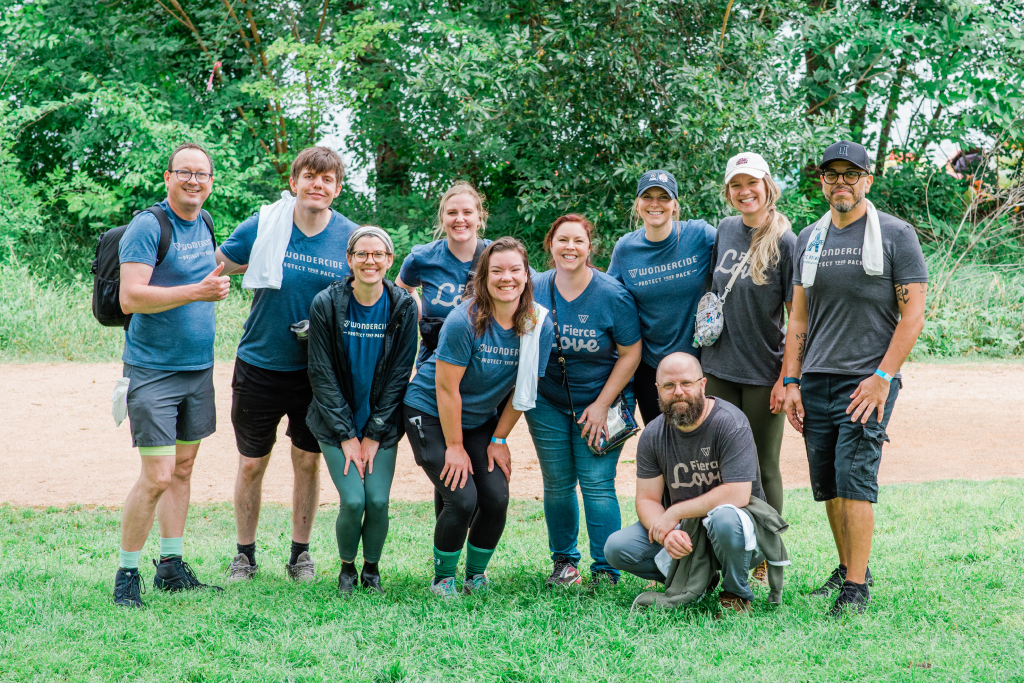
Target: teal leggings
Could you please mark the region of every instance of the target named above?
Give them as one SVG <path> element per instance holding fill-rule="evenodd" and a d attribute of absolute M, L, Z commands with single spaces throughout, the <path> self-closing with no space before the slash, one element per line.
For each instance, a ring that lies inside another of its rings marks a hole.
<path fill-rule="evenodd" d="M 749 421 L 757 451 L 762 488 L 765 494 L 766 502 L 781 514 L 783 507 L 783 490 L 780 466 L 780 454 L 786 417 L 784 412 L 772 414 L 770 408 L 770 398 L 772 387 L 743 384 L 715 377 L 705 372 L 707 382 L 705 391 L 707 395 L 717 397 L 731 403 L 742 411 Z"/>
<path fill-rule="evenodd" d="M 361 478 L 355 464 L 350 465 L 348 474 L 344 475 L 345 457 L 341 449 L 319 441 L 320 447 L 332 478 L 340 497 L 340 508 L 336 523 L 336 534 L 340 558 L 344 562 L 355 562 L 360 541 L 362 537 L 364 561 L 379 562 L 389 527 L 389 498 L 395 470 L 398 446 L 378 450 L 373 462 L 373 472 Z"/>

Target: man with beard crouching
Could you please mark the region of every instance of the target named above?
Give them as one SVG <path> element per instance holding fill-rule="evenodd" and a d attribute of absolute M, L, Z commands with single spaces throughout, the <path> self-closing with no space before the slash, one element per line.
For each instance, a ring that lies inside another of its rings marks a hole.
<path fill-rule="evenodd" d="M 765 500 L 760 481 L 756 448 L 748 421 L 740 410 L 728 402 L 704 395 L 705 382 L 699 360 L 679 351 L 665 357 L 658 366 L 656 376 L 661 414 L 646 426 L 638 441 L 636 508 L 639 521 L 611 535 L 605 546 L 606 559 L 614 568 L 663 583 L 667 579 L 655 559 L 663 547 L 672 559 L 679 559 L 694 551 L 690 535 L 677 527 L 683 519 L 702 519 L 722 574 L 722 590 L 718 599 L 724 610 L 748 611 L 753 595 L 748 584 L 749 570 L 763 561 L 757 549 L 745 550 L 744 526 L 751 527 L 740 515 L 751 516 L 745 509 L 753 496 Z M 666 491 L 671 505 L 666 509 L 662 502 Z"/>

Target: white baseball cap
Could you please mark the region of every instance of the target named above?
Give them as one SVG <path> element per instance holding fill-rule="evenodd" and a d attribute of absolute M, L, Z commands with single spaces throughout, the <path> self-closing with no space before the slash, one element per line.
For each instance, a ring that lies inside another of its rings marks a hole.
<path fill-rule="evenodd" d="M 763 157 L 757 153 L 747 152 L 743 152 L 728 160 L 724 183 L 728 184 L 735 175 L 742 174 L 746 174 L 758 179 L 771 175 L 770 167 Z"/>

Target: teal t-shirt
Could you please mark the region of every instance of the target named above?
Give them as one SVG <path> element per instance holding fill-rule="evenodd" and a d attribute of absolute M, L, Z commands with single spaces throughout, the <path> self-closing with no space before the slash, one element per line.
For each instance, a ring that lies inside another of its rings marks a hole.
<path fill-rule="evenodd" d="M 574 407 L 581 411 L 598 398 L 618 358 L 617 345 L 629 346 L 641 340 L 640 325 L 636 306 L 630 295 L 619 281 L 600 271 L 592 270 L 592 279 L 582 293 L 571 302 L 565 300 L 556 287 L 554 291 L 556 302 L 551 302 L 551 283 L 556 271 L 552 269 L 534 277 L 533 299 L 550 310 L 556 305 L 564 358 Z M 550 355 L 546 372 L 539 384 L 539 391 L 548 401 L 567 409 L 569 405 L 558 362 L 557 347 Z"/>
<path fill-rule="evenodd" d="M 354 394 L 352 410 L 358 437 L 362 438 L 365 425 L 370 416 L 370 397 L 375 369 L 384 350 L 386 328 L 389 321 L 390 303 L 386 287 L 380 298 L 372 306 L 365 306 L 359 303 L 354 295 L 350 296 L 346 319 L 343 326 L 342 337 Z"/>
<path fill-rule="evenodd" d="M 123 361 L 134 366 L 171 371 L 191 371 L 209 368 L 214 363 L 215 307 L 214 302 L 194 302 L 153 314 L 134 314 L 127 330 Z M 167 287 L 198 284 L 217 267 L 212 236 L 200 215 L 193 221 L 187 221 L 177 216 L 165 200 L 159 204 L 167 215 L 172 226 L 172 237 L 166 256 L 159 266 L 155 266 L 160 237 L 160 226 L 156 217 L 146 210 L 132 219 L 119 244 L 120 263 L 142 263 L 154 267 L 149 285 Z"/>
<path fill-rule="evenodd" d="M 273 371 L 298 371 L 307 367 L 307 352 L 289 329 L 290 324 L 309 319 L 310 307 L 315 296 L 332 282 L 346 278 L 349 273 L 346 257 L 349 235 L 359 226 L 332 209 L 332 217 L 326 228 L 315 236 L 308 237 L 293 224 L 291 237 L 285 253 L 281 289 L 256 289 L 237 353 L 238 357 L 250 364 Z M 238 264 L 247 264 L 257 235 L 258 213 L 240 224 L 219 249 L 226 258 Z"/>
<path fill-rule="evenodd" d="M 674 223 L 673 232 L 665 239 L 658 242 L 649 241 L 642 229 L 627 234 L 619 239 L 613 251 L 608 274 L 620 281 L 637 304 L 643 339 L 643 363 L 655 368 L 665 356 L 680 350 L 699 357 L 699 350 L 692 347 L 697 305 L 705 290 L 716 233 L 715 228 L 702 219 Z"/>
<path fill-rule="evenodd" d="M 515 385 L 518 371 L 520 340 L 512 330 L 504 330 L 493 320 L 483 335 L 477 335 L 470 318 L 469 307 L 474 303 L 470 300 L 459 305 L 448 315 L 440 332 L 437 350 L 418 370 L 409 387 L 405 399 L 407 405 L 430 415 L 439 416 L 435 384 L 437 359 L 466 369 L 460 387 L 463 427 L 469 429 L 480 426 L 496 414 L 496 408 Z M 548 362 L 548 356 L 553 343 L 554 335 L 550 316 L 546 316 L 541 331 L 538 376 L 543 378 Z"/>

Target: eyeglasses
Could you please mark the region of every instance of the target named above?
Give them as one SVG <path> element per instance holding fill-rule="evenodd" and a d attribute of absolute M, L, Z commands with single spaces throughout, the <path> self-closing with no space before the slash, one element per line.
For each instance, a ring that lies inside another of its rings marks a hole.
<path fill-rule="evenodd" d="M 830 170 L 820 172 L 820 176 L 825 183 L 831 185 L 836 183 L 840 175 L 842 176 L 846 184 L 852 185 L 857 183 L 861 177 L 872 175 L 868 173 L 850 170 L 840 173 Z"/>
<path fill-rule="evenodd" d="M 681 386 L 685 391 L 689 391 L 702 382 L 703 378 L 698 380 L 685 380 L 678 382 L 665 382 L 658 385 L 658 389 L 663 392 L 670 393 L 674 393 L 678 385 Z"/>
<path fill-rule="evenodd" d="M 172 171 L 180 182 L 189 182 L 194 176 L 196 181 L 201 184 L 204 184 L 212 180 L 213 174 L 205 172 L 194 172 L 186 170 L 176 170 Z"/>
<path fill-rule="evenodd" d="M 389 254 L 383 251 L 365 252 L 367 251 L 358 251 L 354 252 L 350 252 L 351 255 L 356 262 L 366 262 L 371 256 L 374 262 L 384 262 Z"/>

